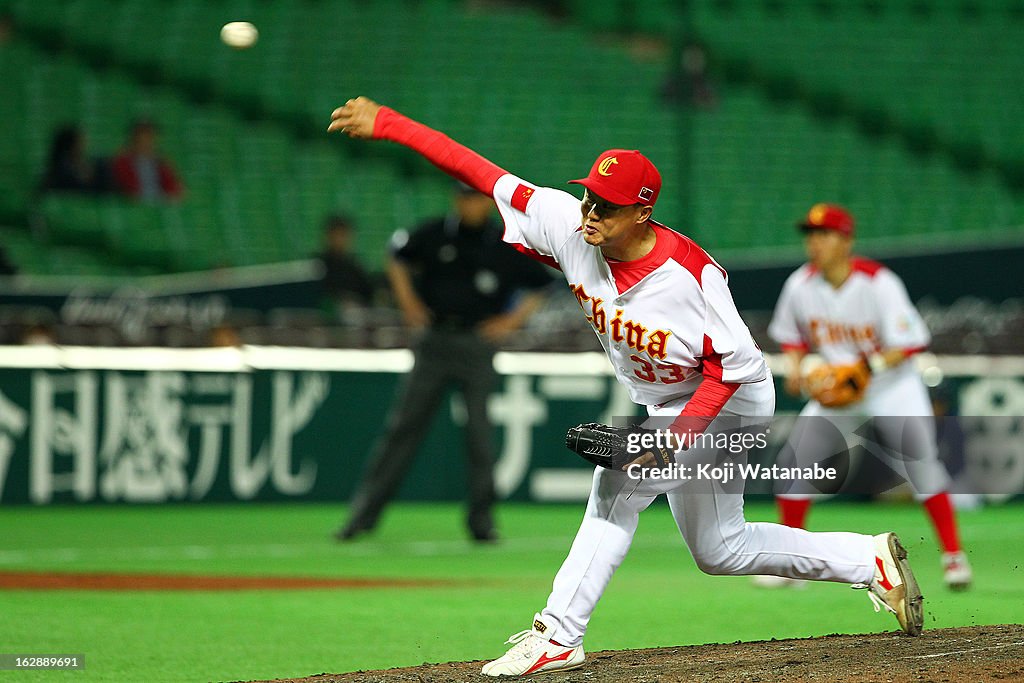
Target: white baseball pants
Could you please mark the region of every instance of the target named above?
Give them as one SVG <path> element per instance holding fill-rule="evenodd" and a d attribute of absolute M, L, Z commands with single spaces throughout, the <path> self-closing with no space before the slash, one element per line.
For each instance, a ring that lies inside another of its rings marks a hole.
<path fill-rule="evenodd" d="M 743 513 L 743 481 L 738 478 L 726 483 L 703 478 L 688 480 L 635 480 L 622 473 L 597 467 L 584 519 L 568 554 L 556 576 L 542 616 L 559 626 L 550 637 L 569 648 L 581 644 L 591 615 L 612 576 L 627 554 L 639 521 L 639 515 L 659 494 L 665 494 L 677 526 L 697 566 L 707 574 L 726 575 L 768 574 L 794 578 L 867 584 L 874 576 L 875 557 L 872 536 L 844 532 L 816 533 L 775 524 L 746 522 Z M 774 389 L 772 377 L 762 382 L 743 386 L 730 400 L 720 414 L 763 422 L 774 413 Z M 652 415 L 676 416 L 685 404 L 685 399 L 647 410 Z M 746 462 L 746 453 L 737 456 L 736 462 Z"/>
<path fill-rule="evenodd" d="M 815 401 L 809 401 L 803 408 L 780 458 L 792 458 L 795 465 L 801 467 L 823 462 L 824 458 L 858 444 L 910 484 L 919 502 L 949 489 L 951 481 L 945 466 L 939 461 L 933 410 L 925 385 L 910 362 L 875 377 L 860 402 L 841 408 L 827 408 Z M 822 497 L 796 484 L 786 492 L 779 492 L 779 498 L 813 499 Z M 867 418 L 874 418 L 874 433 L 879 443 L 861 438 L 855 433 Z"/>

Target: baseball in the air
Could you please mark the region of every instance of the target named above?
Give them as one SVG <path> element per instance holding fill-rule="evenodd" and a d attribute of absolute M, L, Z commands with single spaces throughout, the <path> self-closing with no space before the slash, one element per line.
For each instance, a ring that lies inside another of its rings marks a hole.
<path fill-rule="evenodd" d="M 221 40 L 227 45 L 236 49 L 245 49 L 251 47 L 258 40 L 258 31 L 254 25 L 248 22 L 237 21 L 225 24 L 222 28 L 220 34 Z"/>

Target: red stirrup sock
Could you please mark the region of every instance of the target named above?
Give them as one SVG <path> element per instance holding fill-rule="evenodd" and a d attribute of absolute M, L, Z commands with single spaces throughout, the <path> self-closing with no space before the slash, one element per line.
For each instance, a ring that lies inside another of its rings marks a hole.
<path fill-rule="evenodd" d="M 796 528 L 805 528 L 806 517 L 812 502 L 810 499 L 794 499 L 777 497 L 776 500 L 780 521 L 783 525 Z"/>
<path fill-rule="evenodd" d="M 947 492 L 942 492 L 925 500 L 923 504 L 930 518 L 945 552 L 957 552 L 961 549 L 956 520 L 950 497 Z"/>

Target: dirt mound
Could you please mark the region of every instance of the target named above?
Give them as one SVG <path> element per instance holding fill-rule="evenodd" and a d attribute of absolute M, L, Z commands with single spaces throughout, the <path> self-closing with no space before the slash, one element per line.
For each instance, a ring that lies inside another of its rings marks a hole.
<path fill-rule="evenodd" d="M 915 639 L 896 633 L 857 635 L 833 635 L 807 639 L 749 642 L 625 651 L 589 652 L 583 668 L 541 676 L 544 683 L 598 683 L 625 682 L 672 683 L 713 681 L 730 683 L 787 682 L 897 682 L 1024 681 L 1024 625 L 999 625 L 930 630 Z M 483 661 L 423 665 L 401 669 L 320 675 L 298 679 L 287 679 L 287 683 L 451 683 L 492 680 L 479 674 Z"/>

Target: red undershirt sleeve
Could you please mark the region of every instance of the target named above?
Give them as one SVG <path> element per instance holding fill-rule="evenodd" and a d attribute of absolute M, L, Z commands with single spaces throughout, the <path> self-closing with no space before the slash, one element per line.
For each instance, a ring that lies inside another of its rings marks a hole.
<path fill-rule="evenodd" d="M 416 151 L 444 172 L 492 197 L 495 182 L 508 172 L 492 162 L 440 132 L 407 117 L 386 106 L 381 106 L 374 123 L 374 137 L 395 142 Z"/>
<path fill-rule="evenodd" d="M 673 422 L 671 428 L 675 433 L 680 434 L 692 433 L 697 434 L 704 432 L 720 411 L 741 385 L 734 383 L 727 384 L 715 379 L 705 376 L 700 386 L 689 400 L 681 413 Z"/>
<path fill-rule="evenodd" d="M 709 338 L 705 337 L 705 354 L 701 361 L 701 369 L 703 381 L 671 426 L 672 431 L 679 435 L 703 433 L 720 412 L 726 403 L 740 387 L 740 383 L 726 383 L 722 381 L 723 372 L 721 355 L 715 352 Z"/>

